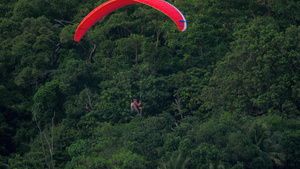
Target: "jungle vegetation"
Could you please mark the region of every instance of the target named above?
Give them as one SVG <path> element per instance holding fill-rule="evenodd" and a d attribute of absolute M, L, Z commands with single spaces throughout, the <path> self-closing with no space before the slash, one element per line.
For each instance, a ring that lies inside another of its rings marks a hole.
<path fill-rule="evenodd" d="M 75 29 L 84 17 L 91 11 L 107 0 L 0 0 L 0 164 L 0 168 L 8 169 L 39 168 L 64 168 L 68 169 L 81 168 L 116 168 L 128 169 L 149 168 L 171 169 L 175 168 L 212 169 L 276 169 L 280 168 L 293 169 L 300 168 L 300 0 L 167 0 L 178 8 L 186 17 L 188 25 L 186 32 L 180 32 L 172 20 L 155 9 L 142 4 L 131 5 L 117 10 L 102 19 L 88 31 L 80 42 L 74 42 Z M 142 99 L 143 118 L 130 112 L 130 103 L 133 98 Z"/>

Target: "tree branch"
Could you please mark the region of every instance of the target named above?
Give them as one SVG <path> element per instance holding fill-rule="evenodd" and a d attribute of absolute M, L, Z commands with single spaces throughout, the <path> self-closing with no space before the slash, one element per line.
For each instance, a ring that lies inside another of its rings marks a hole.
<path fill-rule="evenodd" d="M 86 84 L 84 85 L 86 89 L 86 94 L 88 98 L 88 106 L 86 103 L 86 109 L 88 110 L 92 110 L 93 108 L 92 100 L 88 89 Z"/>
<path fill-rule="evenodd" d="M 94 62 L 92 58 L 93 55 L 96 49 L 96 45 L 94 43 L 94 46 L 92 50 L 90 51 L 88 60 L 92 63 Z"/>
<path fill-rule="evenodd" d="M 69 24 L 73 25 L 73 23 L 69 21 L 62 20 L 54 19 L 54 21 L 64 26 L 67 26 Z"/>
<path fill-rule="evenodd" d="M 54 167 L 53 158 L 53 137 L 54 139 L 53 132 L 54 122 L 55 114 L 55 110 L 54 113 L 52 120 L 51 131 L 51 135 L 52 139 L 51 137 L 52 142 L 51 140 L 52 143 L 49 142 L 47 138 L 45 133 L 43 133 L 44 136 L 47 143 L 48 143 L 50 155 L 51 162 L 52 168 L 52 169 L 56 168 Z"/>
<path fill-rule="evenodd" d="M 54 125 L 54 120 L 56 113 L 54 110 L 54 114 L 52 120 L 52 129 L 51 133 L 52 137 L 52 153 L 54 152 L 54 147 L 53 149 L 54 145 L 54 131 L 53 133 Z M 54 166 L 53 161 L 51 156 L 52 165 L 54 169 Z M 53 155 L 54 154 L 52 154 L 52 155 Z"/>
<path fill-rule="evenodd" d="M 41 143 L 42 149 L 43 150 L 44 158 L 45 162 L 49 169 L 50 169 L 50 165 L 48 164 L 47 157 L 43 143 L 43 135 L 42 131 L 40 127 L 40 124 L 37 120 L 35 112 L 34 114 L 34 118 L 37 126 L 39 130 Z"/>
<path fill-rule="evenodd" d="M 181 116 L 181 119 L 183 119 L 183 115 L 181 109 L 181 98 L 177 98 L 176 100 L 175 98 L 175 103 L 173 103 L 173 107 L 178 110 Z"/>
<path fill-rule="evenodd" d="M 56 50 L 55 49 L 52 53 L 52 64 L 55 65 L 59 57 L 59 53 L 58 53 L 61 48 L 61 44 L 59 43 L 55 46 L 57 47 Z M 56 55 L 55 59 L 54 56 L 54 55 Z"/>

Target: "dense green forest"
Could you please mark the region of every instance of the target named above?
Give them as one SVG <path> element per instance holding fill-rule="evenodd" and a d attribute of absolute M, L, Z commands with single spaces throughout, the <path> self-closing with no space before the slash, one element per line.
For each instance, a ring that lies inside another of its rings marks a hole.
<path fill-rule="evenodd" d="M 173 21 L 161 12 L 144 4 L 131 5 L 117 10 L 104 17 L 89 30 L 80 42 L 74 42 L 74 34 L 78 25 L 89 12 L 108 0 L 0 0 L 0 7 L 0 146 L 0 168 L 8 169 L 39 168 L 81 168 L 118 168 L 171 169 L 176 168 L 209 169 L 300 169 L 300 1 L 296 0 L 167 0 L 185 15 L 188 25 L 186 32 L 180 32 Z M 134 98 L 142 101 L 143 116 L 138 116 L 130 111 L 130 103 Z"/>

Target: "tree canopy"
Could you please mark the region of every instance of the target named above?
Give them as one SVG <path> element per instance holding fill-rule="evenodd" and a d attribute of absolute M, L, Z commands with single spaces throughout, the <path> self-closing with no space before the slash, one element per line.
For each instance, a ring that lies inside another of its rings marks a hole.
<path fill-rule="evenodd" d="M 300 2 L 292 0 L 253 0 L 227 1 L 167 0 L 182 12 L 186 18 L 189 28 L 184 32 L 180 32 L 172 20 L 162 13 L 146 5 L 136 4 L 121 8 L 100 19 L 84 36 L 79 43 L 74 41 L 75 29 L 87 14 L 106 0 L 1 0 L 0 5 L 0 102 L 0 168 L 8 169 L 13 168 L 156 168 L 164 169 L 177 168 L 275 169 L 282 168 L 293 169 L 300 168 Z M 138 116 L 130 111 L 130 104 L 133 99 L 141 100 L 142 116 Z"/>

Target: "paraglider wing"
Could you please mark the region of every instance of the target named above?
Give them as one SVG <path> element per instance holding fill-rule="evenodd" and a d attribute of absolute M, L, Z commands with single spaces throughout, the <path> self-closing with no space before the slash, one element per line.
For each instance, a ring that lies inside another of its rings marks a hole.
<path fill-rule="evenodd" d="M 168 16 L 175 22 L 178 27 L 180 31 L 185 31 L 187 27 L 187 24 L 185 19 L 182 13 L 175 7 L 169 3 L 163 0 L 111 0 L 105 3 L 104 3 L 96 8 L 90 13 L 85 17 L 79 25 L 75 33 L 75 41 L 80 41 L 80 40 L 88 30 L 91 26 L 92 26 L 99 20 L 111 12 L 122 7 L 129 5 L 138 3 L 142 3 L 150 6 L 164 13 Z"/>
<path fill-rule="evenodd" d="M 180 31 L 185 31 L 187 28 L 187 24 L 186 20 L 184 16 L 176 7 L 169 3 L 163 0 L 134 0 L 139 2 L 150 6 L 162 12 L 168 16 L 175 22 L 178 27 Z"/>
<path fill-rule="evenodd" d="M 133 0 L 112 0 L 105 3 L 104 3 L 96 8 L 85 17 L 79 25 L 75 33 L 75 41 L 80 41 L 80 40 L 89 28 L 92 26 L 99 20 L 111 12 L 122 7 L 132 4 L 138 3 L 140 3 Z"/>

